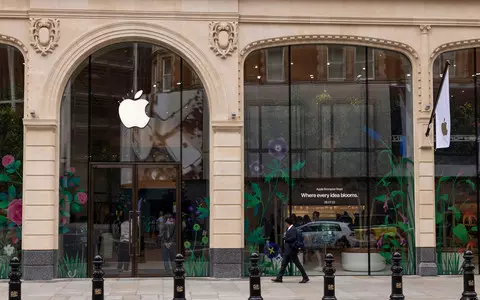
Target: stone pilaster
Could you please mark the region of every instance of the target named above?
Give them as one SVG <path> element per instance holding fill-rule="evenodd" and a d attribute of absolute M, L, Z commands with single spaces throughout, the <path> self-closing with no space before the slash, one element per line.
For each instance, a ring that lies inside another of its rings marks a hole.
<path fill-rule="evenodd" d="M 23 178 L 23 217 L 22 240 L 24 276 L 25 280 L 51 279 L 55 277 L 56 263 L 56 252 L 58 248 L 58 202 L 57 167 L 56 160 L 57 156 L 56 145 L 56 120 L 24 119 L 24 155 Z"/>
<path fill-rule="evenodd" d="M 421 36 L 420 53 L 419 52 L 420 65 L 418 77 L 419 100 L 417 104 L 416 114 L 415 145 L 416 152 L 415 159 L 415 202 L 417 262 L 417 275 L 428 276 L 437 275 L 435 229 L 435 180 L 434 171 L 435 171 L 433 142 L 434 130 L 433 125 L 429 137 L 425 135 L 433 106 L 431 73 L 430 68 L 430 37 L 431 29 L 430 25 L 420 25 Z"/>
<path fill-rule="evenodd" d="M 242 146 L 243 142 L 242 135 L 242 123 L 237 121 L 228 121 L 226 122 L 216 122 L 212 124 L 213 148 L 211 160 L 212 161 L 211 192 L 213 196 L 211 202 L 210 228 L 212 228 L 210 248 L 211 256 L 212 276 L 219 278 L 228 278 L 241 277 L 242 273 L 243 249 L 244 240 L 243 235 L 243 202 L 242 191 L 243 183 Z"/>

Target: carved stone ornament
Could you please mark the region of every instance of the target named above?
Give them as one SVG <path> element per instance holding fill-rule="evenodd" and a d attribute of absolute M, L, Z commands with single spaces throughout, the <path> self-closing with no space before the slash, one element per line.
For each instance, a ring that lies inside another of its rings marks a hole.
<path fill-rule="evenodd" d="M 46 56 L 47 54 L 52 53 L 54 49 L 58 46 L 58 42 L 60 37 L 60 23 L 59 19 L 51 19 L 30 18 L 31 26 L 30 31 L 31 37 L 31 41 L 30 43 L 37 53 L 41 53 L 42 56 Z"/>
<path fill-rule="evenodd" d="M 210 48 L 215 54 L 223 59 L 231 55 L 237 49 L 238 35 L 238 22 L 210 22 L 209 26 L 210 30 L 209 37 L 210 35 Z"/>

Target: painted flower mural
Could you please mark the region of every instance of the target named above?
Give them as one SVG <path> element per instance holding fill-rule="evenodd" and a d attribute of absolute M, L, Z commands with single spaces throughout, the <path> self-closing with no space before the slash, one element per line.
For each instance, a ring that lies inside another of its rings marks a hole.
<path fill-rule="evenodd" d="M 283 137 L 279 137 L 271 140 L 268 143 L 268 153 L 273 157 L 279 160 L 283 160 L 286 156 L 289 150 L 288 145 Z"/>

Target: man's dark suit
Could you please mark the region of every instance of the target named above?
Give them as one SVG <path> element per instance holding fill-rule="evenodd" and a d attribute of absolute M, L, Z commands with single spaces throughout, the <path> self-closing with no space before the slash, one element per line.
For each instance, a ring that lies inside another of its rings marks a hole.
<path fill-rule="evenodd" d="M 289 263 L 292 261 L 301 273 L 303 278 L 306 279 L 308 278 L 303 266 L 300 262 L 298 256 L 298 249 L 293 248 L 293 245 L 297 239 L 298 230 L 294 226 L 290 226 L 292 227 L 286 231 L 283 238 L 284 242 L 282 257 L 283 256 L 282 264 L 278 275 L 277 276 L 278 279 L 281 279 L 283 276 Z"/>

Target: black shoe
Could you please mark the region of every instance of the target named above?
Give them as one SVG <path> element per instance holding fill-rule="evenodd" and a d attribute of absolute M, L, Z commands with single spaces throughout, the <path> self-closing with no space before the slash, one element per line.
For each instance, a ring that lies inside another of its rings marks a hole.
<path fill-rule="evenodd" d="M 301 283 L 307 283 L 309 280 L 309 278 L 303 278 L 302 281 L 298 282 Z"/>
<path fill-rule="evenodd" d="M 283 282 L 283 280 L 279 278 L 274 278 L 276 279 L 272 279 L 271 278 L 272 282 L 281 283 Z"/>

